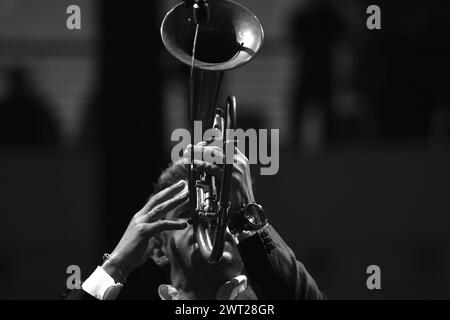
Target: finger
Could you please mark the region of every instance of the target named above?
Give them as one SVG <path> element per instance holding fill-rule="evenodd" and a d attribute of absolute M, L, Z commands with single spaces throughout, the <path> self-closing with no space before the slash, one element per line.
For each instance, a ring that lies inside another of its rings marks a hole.
<path fill-rule="evenodd" d="M 177 221 L 165 220 L 161 220 L 154 223 L 146 223 L 142 225 L 141 224 L 141 229 L 145 235 L 149 235 L 152 236 L 156 234 L 164 231 L 175 230 L 181 230 L 185 229 L 188 225 L 189 224 L 185 221 Z"/>
<path fill-rule="evenodd" d="M 168 199 L 172 198 L 179 193 L 185 189 L 187 185 L 185 181 L 184 180 L 180 180 L 180 181 L 154 195 L 140 211 L 137 215 L 140 216 L 145 214 L 151 210 L 153 208 Z"/>
<path fill-rule="evenodd" d="M 185 229 L 188 225 L 189 224 L 185 221 L 177 221 L 165 220 L 161 220 L 152 224 L 153 230 L 155 233 L 159 233 L 164 231 L 175 230 L 181 230 Z"/>
<path fill-rule="evenodd" d="M 203 146 L 202 142 L 196 145 L 189 144 L 186 148 L 184 152 L 184 156 L 190 155 L 194 150 L 194 156 L 196 155 L 200 155 L 202 154 L 204 145 Z"/>
<path fill-rule="evenodd" d="M 185 214 L 187 212 L 191 211 L 191 207 L 189 199 L 189 196 L 185 201 L 174 209 L 174 211 L 173 215 L 174 219 L 178 219 L 179 218 L 181 214 Z"/>
<path fill-rule="evenodd" d="M 237 148 L 235 148 L 235 154 L 233 158 L 235 164 L 244 165 L 248 165 L 249 163 L 249 159 Z"/>
<path fill-rule="evenodd" d="M 190 202 L 188 196 L 183 202 L 174 209 L 173 210 L 173 214 L 169 215 L 171 220 L 177 220 L 181 214 L 185 214 L 191 210 Z M 138 223 L 151 223 L 156 221 L 157 220 L 157 216 L 152 216 L 150 212 L 136 219 L 137 224 Z"/>
<path fill-rule="evenodd" d="M 223 154 L 223 151 L 221 147 L 217 145 L 197 145 L 193 146 L 189 144 L 186 148 L 183 156 L 190 156 L 192 152 L 193 149 L 194 153 L 194 158 L 198 159 L 203 156 L 205 152 L 210 152 L 212 151 L 217 152 Z"/>
<path fill-rule="evenodd" d="M 204 151 L 205 149 L 212 148 L 218 148 L 214 150 L 220 150 L 223 154 L 223 140 L 221 139 L 216 139 L 213 141 L 202 141 L 193 147 L 191 143 L 186 147 L 185 152 L 185 153 L 190 154 L 193 148 L 195 152 L 194 154 L 198 153 L 199 154 L 201 155 Z M 225 141 L 226 146 L 235 147 L 239 142 L 239 140 L 235 138 L 236 139 L 229 139 Z"/>
<path fill-rule="evenodd" d="M 194 160 L 194 170 L 196 171 L 203 172 L 216 176 L 221 174 L 223 170 L 222 165 L 215 164 L 200 160 Z M 187 160 L 183 160 L 185 161 L 177 161 L 176 166 L 182 167 L 185 171 L 189 171 L 190 169 L 191 162 Z"/>
<path fill-rule="evenodd" d="M 245 155 L 238 149 L 236 145 L 239 140 L 226 140 L 225 143 L 226 152 L 222 147 L 222 142 L 218 145 L 194 146 L 194 154 L 197 159 L 201 159 L 197 156 L 202 156 L 201 160 L 213 163 L 222 165 L 226 159 L 226 163 L 241 163 L 246 161 L 240 161 L 241 159 L 244 160 L 246 159 Z"/>
<path fill-rule="evenodd" d="M 180 205 L 188 199 L 188 195 L 187 188 L 186 189 L 175 197 L 157 205 L 146 214 L 142 217 L 144 217 L 144 221 L 149 223 L 155 221 L 159 219 L 175 208 Z"/>
<path fill-rule="evenodd" d="M 223 172 L 223 168 L 220 166 L 209 162 L 198 160 L 194 160 L 195 170 L 202 172 L 204 172 L 217 178 L 220 178 Z"/>
<path fill-rule="evenodd" d="M 192 154 L 193 154 L 194 159 L 203 159 L 203 155 L 204 149 L 203 151 L 204 146 L 200 145 L 194 145 L 196 146 L 188 145 L 183 154 L 183 158 L 184 158 L 190 161 Z"/>
<path fill-rule="evenodd" d="M 195 146 L 191 148 L 187 148 L 183 156 L 186 161 L 191 159 L 192 149 L 194 153 L 194 161 L 197 160 L 203 161 L 218 165 L 222 165 L 224 162 L 224 156 L 222 148 L 215 146 Z"/>
<path fill-rule="evenodd" d="M 196 145 L 202 146 L 209 145 L 214 145 L 218 146 L 222 144 L 223 138 L 222 132 L 216 128 L 211 129 L 213 130 L 207 130 L 205 133 L 204 137 L 204 141 L 202 141 Z"/>
<path fill-rule="evenodd" d="M 228 157 L 232 156 L 234 165 L 235 164 L 248 164 L 248 158 L 238 149 L 237 145 L 239 142 L 239 140 L 235 138 L 235 140 L 227 140 L 226 142 L 227 162 L 228 164 Z M 234 154 L 232 155 L 228 155 L 228 153 L 232 150 L 234 150 Z"/>

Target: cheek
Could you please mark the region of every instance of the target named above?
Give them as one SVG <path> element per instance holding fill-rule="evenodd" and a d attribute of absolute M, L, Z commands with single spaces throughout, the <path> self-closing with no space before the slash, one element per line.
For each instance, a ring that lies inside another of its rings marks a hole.
<path fill-rule="evenodd" d="M 229 262 L 236 263 L 241 263 L 241 259 L 237 246 L 226 241 L 224 249 L 224 254 L 223 258 Z"/>
<path fill-rule="evenodd" d="M 193 232 L 191 227 L 186 228 L 188 229 L 174 231 L 172 232 L 169 243 L 170 245 L 170 249 L 175 256 L 185 256 L 190 254 L 193 248 Z"/>

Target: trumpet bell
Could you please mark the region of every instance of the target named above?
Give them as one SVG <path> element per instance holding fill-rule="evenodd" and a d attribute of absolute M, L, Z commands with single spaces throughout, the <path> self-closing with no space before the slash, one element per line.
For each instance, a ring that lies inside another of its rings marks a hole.
<path fill-rule="evenodd" d="M 264 37 L 263 29 L 261 24 L 253 13 L 244 7 L 230 0 L 209 0 L 210 18 L 208 22 L 199 25 L 196 53 L 196 58 L 194 62 L 195 67 L 203 70 L 222 71 L 236 68 L 250 61 L 257 53 L 262 45 Z M 161 35 L 163 43 L 169 52 L 179 60 L 187 65 L 191 65 L 193 44 L 196 26 L 193 15 L 193 8 L 183 2 L 177 5 L 168 12 L 163 20 L 161 27 Z"/>

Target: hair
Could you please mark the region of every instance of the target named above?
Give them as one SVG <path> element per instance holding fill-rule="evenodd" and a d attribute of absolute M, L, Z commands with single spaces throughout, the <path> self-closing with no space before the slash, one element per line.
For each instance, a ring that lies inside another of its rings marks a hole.
<path fill-rule="evenodd" d="M 157 193 L 174 184 L 181 180 L 186 180 L 188 176 L 188 169 L 187 165 L 180 160 L 174 163 L 171 163 L 168 168 L 163 171 L 157 181 L 153 187 L 153 194 L 149 197 L 153 197 Z M 164 270 L 166 276 L 170 279 L 170 260 L 169 264 L 162 267 L 162 270 Z M 150 241 L 165 241 L 164 238 L 159 235 L 155 235 L 157 236 L 152 237 Z M 162 215 L 159 219 L 164 219 L 166 215 Z"/>
<path fill-rule="evenodd" d="M 174 184 L 181 180 L 186 180 L 188 176 L 188 168 L 185 162 L 181 160 L 174 163 L 170 164 L 168 168 L 164 170 L 158 179 L 156 184 L 154 184 L 154 191 L 153 195 Z"/>

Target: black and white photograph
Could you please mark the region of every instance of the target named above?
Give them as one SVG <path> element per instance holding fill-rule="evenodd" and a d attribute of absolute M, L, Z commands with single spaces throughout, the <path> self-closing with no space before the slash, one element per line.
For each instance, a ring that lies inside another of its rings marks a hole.
<path fill-rule="evenodd" d="M 277 300 L 319 300 L 317 308 L 331 300 L 450 300 L 450 1 L 438 0 L 342 0 L 162 0 L 140 1 L 84 0 L 0 0 L 0 300 L 125 300 L 147 300 L 162 312 L 160 319 L 206 318 L 253 315 L 261 319 L 286 319 L 287 310 Z M 160 300 L 184 300 L 173 305 Z"/>

